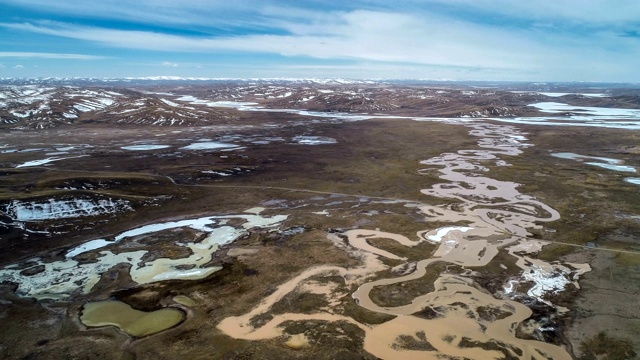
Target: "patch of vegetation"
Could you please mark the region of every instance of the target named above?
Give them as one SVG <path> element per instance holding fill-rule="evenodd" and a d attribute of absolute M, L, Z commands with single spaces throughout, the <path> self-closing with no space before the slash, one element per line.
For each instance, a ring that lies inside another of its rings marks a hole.
<path fill-rule="evenodd" d="M 398 348 L 402 349 L 424 351 L 437 351 L 437 349 L 427 341 L 425 333 L 421 331 L 421 332 L 416 333 L 416 337 L 408 335 L 403 335 L 399 336 L 396 340 L 397 344 L 394 344 L 394 348 Z"/>
<path fill-rule="evenodd" d="M 384 286 L 375 286 L 370 293 L 370 297 L 373 302 L 381 306 L 388 306 L 392 307 L 406 305 L 417 297 L 428 293 L 434 291 L 434 283 L 443 272 L 453 272 L 458 273 L 460 269 L 456 266 L 449 264 L 440 262 L 438 263 L 433 263 L 427 267 L 425 275 L 420 278 L 412 280 Z"/>
<path fill-rule="evenodd" d="M 304 334 L 314 346 L 323 347 L 328 346 L 334 349 L 344 349 L 355 352 L 361 350 L 364 337 L 364 331 L 357 326 L 347 322 L 330 322 L 315 320 L 308 320 L 306 321 L 287 321 L 282 323 L 285 332 L 289 334 Z"/>
<path fill-rule="evenodd" d="M 517 258 L 509 254 L 505 250 L 500 250 L 496 256 L 485 266 L 476 270 L 479 270 L 482 274 L 487 273 L 491 275 L 512 274 L 518 273 L 522 271 L 516 264 Z"/>
<path fill-rule="evenodd" d="M 575 247 L 574 246 L 558 244 L 550 244 L 544 246 L 541 251 L 540 251 L 534 255 L 539 259 L 547 261 L 557 261 L 561 257 L 569 254 L 575 251 Z"/>
<path fill-rule="evenodd" d="M 325 296 L 321 294 L 305 293 L 289 293 L 279 301 L 273 305 L 271 310 L 273 314 L 283 314 L 288 312 L 305 313 L 312 313 L 317 312 L 320 308 L 327 307 L 329 304 Z"/>
<path fill-rule="evenodd" d="M 352 299 L 348 299 L 351 300 L 344 305 L 344 315 L 350 317 L 359 322 L 364 324 L 375 325 L 381 324 L 391 320 L 395 318 L 396 316 L 375 312 L 369 310 L 357 305 Z"/>
<path fill-rule="evenodd" d="M 480 319 L 491 322 L 503 319 L 513 314 L 510 312 L 508 312 L 496 307 L 490 306 L 479 306 L 476 310 Z"/>
<path fill-rule="evenodd" d="M 270 313 L 265 313 L 258 315 L 250 319 L 250 325 L 255 328 L 259 328 L 263 326 L 273 319 L 273 315 Z"/>
<path fill-rule="evenodd" d="M 411 315 L 421 318 L 429 320 L 443 316 L 444 315 L 438 312 L 439 308 L 435 309 L 429 306 L 428 306 L 423 309 Z"/>
<path fill-rule="evenodd" d="M 400 257 L 405 258 L 409 261 L 419 261 L 425 258 L 435 250 L 436 246 L 437 245 L 424 241 L 413 247 L 408 247 L 390 239 L 378 238 L 367 239 L 367 242 L 380 249 L 387 251 Z M 424 228 L 424 224 L 420 225 Z M 409 238 L 413 240 L 415 239 Z"/>
<path fill-rule="evenodd" d="M 578 358 L 580 360 L 631 360 L 637 358 L 637 354 L 633 348 L 632 344 L 629 340 L 625 339 L 610 337 L 603 331 L 593 337 L 582 342 L 579 347 L 579 350 L 581 354 Z"/>
<path fill-rule="evenodd" d="M 640 264 L 640 254 L 626 253 L 617 253 L 614 258 L 614 260 L 617 264 L 627 266 L 639 266 Z"/>
<path fill-rule="evenodd" d="M 480 348 L 485 350 L 502 352 L 504 356 L 502 359 L 507 360 L 516 360 L 520 359 L 520 357 L 512 355 L 510 351 L 507 349 L 506 345 L 501 343 L 492 341 L 488 342 L 483 342 L 475 341 L 467 337 L 463 337 L 458 345 L 463 348 Z M 510 348 L 517 353 L 516 349 Z"/>

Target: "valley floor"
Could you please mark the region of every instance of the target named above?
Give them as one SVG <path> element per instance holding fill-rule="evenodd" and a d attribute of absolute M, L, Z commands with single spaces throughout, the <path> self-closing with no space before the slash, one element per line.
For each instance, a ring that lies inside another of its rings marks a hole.
<path fill-rule="evenodd" d="M 582 126 L 534 124 L 530 119 L 415 118 L 394 108 L 381 115 L 307 113 L 303 111 L 269 111 L 225 106 L 223 122 L 169 126 L 82 122 L 35 130 L 13 126 L 0 133 L 0 314 L 0 356 L 9 359 L 55 358 L 98 359 L 359 359 L 390 358 L 511 359 L 632 358 L 640 347 L 640 313 L 636 306 L 640 285 L 640 205 L 638 132 L 632 126 L 595 127 L 601 120 L 580 120 Z M 203 92 L 175 94 L 165 105 L 193 106 L 192 113 L 208 104 L 194 102 Z M 261 105 L 274 108 L 280 97 Z"/>

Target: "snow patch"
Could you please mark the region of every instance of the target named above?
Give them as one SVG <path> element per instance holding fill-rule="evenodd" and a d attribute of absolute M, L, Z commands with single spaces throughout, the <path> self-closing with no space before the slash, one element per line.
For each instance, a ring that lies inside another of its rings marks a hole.
<path fill-rule="evenodd" d="M 234 174 L 224 172 L 208 170 L 203 170 L 205 171 L 201 171 L 201 173 L 206 174 L 210 174 L 222 176 L 231 176 Z"/>
<path fill-rule="evenodd" d="M 66 159 L 77 158 L 86 156 L 90 156 L 88 155 L 81 155 L 79 156 L 68 157 L 60 158 L 51 158 L 28 161 L 22 164 L 16 166 L 16 168 L 28 167 L 37 166 L 45 164 L 52 162 Z"/>
<path fill-rule="evenodd" d="M 313 136 L 296 136 L 291 140 L 295 143 L 305 145 L 315 145 L 332 144 L 336 144 L 337 140 L 329 137 Z"/>
<path fill-rule="evenodd" d="M 567 285 L 573 283 L 567 277 L 569 273 L 564 271 L 564 269 L 556 269 L 550 270 L 539 266 L 533 265 L 530 270 L 523 273 L 523 280 L 530 281 L 536 284 L 526 293 L 530 296 L 545 302 L 542 298 L 546 293 L 557 293 L 563 291 Z"/>
<path fill-rule="evenodd" d="M 166 99 L 161 99 L 159 100 L 166 104 L 173 107 L 181 107 L 182 105 L 176 103 Z"/>
<path fill-rule="evenodd" d="M 471 230 L 474 229 L 469 227 L 455 226 L 449 226 L 447 227 L 437 228 L 435 234 L 428 235 L 427 234 L 426 239 L 437 243 L 441 242 L 443 238 L 451 232 L 454 231 L 466 232 Z"/>
<path fill-rule="evenodd" d="M 64 200 L 54 199 L 50 199 L 45 201 L 39 201 L 25 202 L 18 200 L 14 200 L 5 206 L 4 212 L 14 220 L 19 221 L 32 221 L 92 216 L 117 212 L 133 210 L 129 202 L 125 200 L 107 199 L 96 200 L 78 199 L 68 199 Z"/>

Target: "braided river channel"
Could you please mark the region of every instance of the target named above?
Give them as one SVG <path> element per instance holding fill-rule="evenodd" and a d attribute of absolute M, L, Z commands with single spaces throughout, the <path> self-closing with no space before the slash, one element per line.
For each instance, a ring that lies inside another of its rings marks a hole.
<path fill-rule="evenodd" d="M 470 129 L 469 134 L 477 139 L 478 148 L 447 153 L 422 161 L 424 174 L 437 172 L 442 182 L 421 190 L 425 197 L 442 199 L 443 205 L 409 204 L 424 217 L 426 227 L 430 223 L 451 225 L 427 228 L 410 237 L 384 231 L 356 229 L 326 235 L 339 247 L 362 261 L 358 267 L 320 266 L 308 269 L 282 285 L 246 314 L 224 318 L 217 327 L 233 338 L 251 340 L 270 339 L 286 336 L 291 347 L 309 345 L 304 333 L 288 334 L 283 330 L 290 321 L 320 321 L 352 324 L 364 330 L 364 349 L 379 358 L 426 359 L 457 358 L 490 359 L 514 358 L 523 359 L 570 359 L 568 352 L 562 347 L 536 340 L 526 340 L 516 336 L 516 331 L 532 313 L 531 309 L 516 299 L 517 287 L 522 281 L 533 285 L 525 292 L 528 299 L 556 307 L 558 312 L 569 311 L 544 299 L 544 294 L 561 292 L 568 285 L 576 286 L 579 275 L 590 270 L 589 264 L 549 263 L 528 256 L 542 249 L 546 242 L 531 239 L 528 230 L 560 218 L 557 211 L 532 197 L 519 192 L 517 183 L 490 178 L 488 165 L 509 166 L 508 157 L 518 156 L 527 146 L 525 134 L 513 126 L 471 122 L 463 124 Z M 385 306 L 372 300 L 371 292 L 390 286 L 400 286 L 422 277 L 437 264 L 461 268 L 457 273 L 443 271 L 439 273 L 430 291 L 410 299 L 400 306 Z M 501 292 L 493 294 L 472 279 L 474 271 L 490 263 L 501 251 L 513 257 L 521 272 L 505 283 Z M 321 295 L 327 299 L 329 306 L 313 312 L 271 314 L 271 309 L 286 296 L 293 293 L 307 293 Z M 414 247 L 423 241 L 437 245 L 436 251 L 415 262 L 374 246 L 370 240 L 378 238 L 396 242 L 399 246 Z M 392 320 L 379 324 L 365 324 L 342 314 L 337 305 L 344 296 L 352 296 L 358 305 L 371 311 L 395 316 Z M 384 258 L 403 262 L 393 268 L 383 262 Z M 321 279 L 338 276 L 344 285 Z M 431 316 L 423 316 L 427 310 Z"/>

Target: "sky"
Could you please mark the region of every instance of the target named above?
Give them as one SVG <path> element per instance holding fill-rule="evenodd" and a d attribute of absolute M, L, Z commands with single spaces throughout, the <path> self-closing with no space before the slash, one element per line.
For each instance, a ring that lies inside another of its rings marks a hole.
<path fill-rule="evenodd" d="M 168 76 L 210 78 L 312 78 L 549 81 L 640 82 L 640 1 L 636 0 L 320 0 L 31 0 L 0 0 L 0 77 L 131 77 Z"/>

